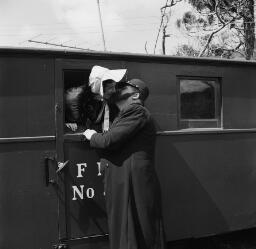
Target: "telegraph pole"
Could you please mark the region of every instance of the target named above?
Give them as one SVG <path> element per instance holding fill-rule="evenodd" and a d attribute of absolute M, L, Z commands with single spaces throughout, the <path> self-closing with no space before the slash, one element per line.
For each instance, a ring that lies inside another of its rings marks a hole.
<path fill-rule="evenodd" d="M 105 41 L 103 28 L 101 14 L 99 0 L 97 0 L 98 10 L 100 22 L 101 30 L 102 38 L 104 49 L 105 52 L 106 50 L 106 48 Z"/>

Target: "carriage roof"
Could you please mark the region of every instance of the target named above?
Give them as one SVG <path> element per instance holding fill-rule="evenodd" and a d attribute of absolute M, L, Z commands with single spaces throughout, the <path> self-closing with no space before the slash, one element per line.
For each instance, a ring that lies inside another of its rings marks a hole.
<path fill-rule="evenodd" d="M 0 47 L 0 55 L 5 56 L 5 55 L 12 56 L 30 56 L 49 57 L 71 59 L 83 59 L 90 58 L 112 60 L 123 60 L 130 61 L 147 62 L 170 63 L 194 63 L 196 62 L 201 64 L 202 63 L 217 65 L 229 64 L 230 65 L 256 65 L 256 61 L 252 60 L 248 61 L 244 59 L 230 59 L 202 57 L 182 57 L 167 55 L 163 55 L 147 54 L 139 53 L 117 52 L 108 52 L 89 50 L 54 49 L 34 48 L 8 47 Z"/>

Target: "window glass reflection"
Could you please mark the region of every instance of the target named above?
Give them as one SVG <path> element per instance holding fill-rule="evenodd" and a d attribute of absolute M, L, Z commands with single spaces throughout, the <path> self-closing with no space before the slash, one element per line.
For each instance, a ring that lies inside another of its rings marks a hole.
<path fill-rule="evenodd" d="M 216 106 L 215 101 L 216 101 L 215 97 L 216 87 L 216 82 L 212 80 L 184 79 L 180 79 L 180 119 L 212 119 L 216 118 L 215 110 Z"/>

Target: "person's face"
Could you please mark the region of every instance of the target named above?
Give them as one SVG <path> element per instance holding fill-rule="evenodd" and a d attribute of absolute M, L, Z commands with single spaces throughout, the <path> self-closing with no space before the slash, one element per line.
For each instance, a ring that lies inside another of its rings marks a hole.
<path fill-rule="evenodd" d="M 103 97 L 105 100 L 109 100 L 112 96 L 114 93 L 115 95 L 116 90 L 115 85 L 116 87 L 116 82 L 112 80 L 107 80 L 103 82 Z"/>
<path fill-rule="evenodd" d="M 129 85 L 125 85 L 117 89 L 117 91 L 115 95 L 115 102 L 121 101 L 123 100 L 127 100 L 133 97 L 135 93 L 138 93 L 138 90 L 135 88 Z"/>

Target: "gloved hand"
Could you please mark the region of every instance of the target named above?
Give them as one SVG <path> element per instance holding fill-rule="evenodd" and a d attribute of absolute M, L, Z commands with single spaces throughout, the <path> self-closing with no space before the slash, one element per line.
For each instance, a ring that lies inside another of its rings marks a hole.
<path fill-rule="evenodd" d="M 98 133 L 94 130 L 88 129 L 84 131 L 83 134 L 86 138 L 88 140 L 90 140 L 93 134 Z"/>

